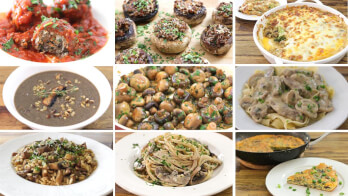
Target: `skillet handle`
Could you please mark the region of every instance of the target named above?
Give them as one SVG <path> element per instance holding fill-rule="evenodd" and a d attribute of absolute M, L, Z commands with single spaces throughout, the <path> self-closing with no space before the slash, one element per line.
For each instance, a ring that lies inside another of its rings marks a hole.
<path fill-rule="evenodd" d="M 318 4 L 321 5 L 323 5 L 322 1 L 321 3 L 320 0 L 310 0 L 313 1 Z M 295 3 L 305 2 L 307 0 L 297 0 Z"/>
<path fill-rule="evenodd" d="M 315 139 L 309 143 L 308 148 L 309 148 L 316 144 L 322 140 L 331 133 L 329 132 L 327 132 L 325 133 L 319 137 L 320 138 Z"/>

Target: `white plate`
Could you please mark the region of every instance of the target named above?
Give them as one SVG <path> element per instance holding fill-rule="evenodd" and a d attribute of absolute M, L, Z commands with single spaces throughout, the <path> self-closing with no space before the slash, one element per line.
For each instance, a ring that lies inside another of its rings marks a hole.
<path fill-rule="evenodd" d="M 51 65 L 49 66 L 22 66 L 13 71 L 7 79 L 4 85 L 2 95 L 3 93 L 3 97 L 4 103 L 9 112 L 18 120 L 24 124 L 28 125 L 31 129 L 48 130 L 46 129 L 55 130 L 69 130 L 80 129 L 92 123 L 97 120 L 105 113 L 109 106 L 112 99 L 111 87 L 110 84 L 104 75 L 98 69 L 94 67 L 81 65 L 69 66 L 70 67 L 62 66 Z M 30 121 L 20 115 L 15 106 L 14 100 L 15 94 L 18 88 L 23 81 L 32 76 L 39 73 L 45 72 L 47 71 L 65 71 L 74 73 L 79 75 L 89 80 L 96 88 L 100 96 L 100 104 L 98 109 L 96 113 L 88 119 L 79 123 L 73 125 L 57 127 L 47 126 L 38 124 Z"/>
<path fill-rule="evenodd" d="M 348 104 L 347 100 L 348 96 L 348 84 L 346 80 L 337 70 L 332 67 L 318 67 L 318 73 L 321 74 L 329 86 L 333 87 L 335 91 L 334 96 L 332 100 L 334 110 L 326 115 L 324 118 L 308 126 L 296 130 L 304 129 L 307 130 L 332 130 L 336 129 L 347 119 L 348 113 Z M 268 127 L 258 123 L 254 122 L 250 116 L 246 113 L 242 107 L 240 107 L 239 100 L 241 98 L 244 85 L 248 80 L 255 72 L 257 70 L 264 70 L 270 67 L 262 66 L 241 66 L 236 69 L 236 80 L 235 89 L 236 97 L 235 95 L 236 105 L 234 108 L 236 108 L 236 126 L 238 129 L 259 130 L 261 129 L 266 130 L 274 130 L 274 128 Z"/>
<path fill-rule="evenodd" d="M 257 21 L 257 20 L 262 17 L 261 16 L 253 15 L 248 15 L 243 13 L 239 11 L 239 9 L 243 4 L 246 1 L 244 0 L 235 0 L 234 3 L 234 7 L 235 11 L 234 9 L 235 16 L 241 19 L 253 21 Z M 285 5 L 287 4 L 287 0 L 277 0 L 280 4 L 281 5 Z"/>
<path fill-rule="evenodd" d="M 116 174 L 116 183 L 124 189 L 138 195 L 165 196 L 195 196 L 212 195 L 222 191 L 232 186 L 234 173 L 232 153 L 233 141 L 218 133 L 194 132 L 180 132 L 181 135 L 188 137 L 194 138 L 209 146 L 209 148 L 219 159 L 223 161 L 223 164 L 215 170 L 211 178 L 205 182 L 197 185 L 184 187 L 166 187 L 149 184 L 135 175 L 133 171 L 133 163 L 140 155 L 141 148 L 147 144 L 149 140 L 159 135 L 164 134 L 163 132 L 148 132 L 144 133 L 134 133 L 123 138 L 115 144 Z M 139 148 L 133 148 L 133 144 L 139 144 Z"/>
<path fill-rule="evenodd" d="M 342 191 L 346 196 L 348 193 L 348 176 L 348 167 L 346 164 L 336 161 L 328 159 L 320 158 L 301 158 L 282 163 L 273 168 L 268 174 L 266 178 L 266 186 L 268 190 L 272 195 L 279 196 L 302 196 L 306 195 L 306 187 L 291 184 L 287 184 L 287 178 L 292 175 L 296 173 L 304 170 L 309 169 L 322 163 L 333 167 L 336 171 L 338 176 L 338 180 L 342 182 L 342 185 L 338 185 L 334 191 L 330 192 L 322 191 L 314 189 L 310 189 L 311 195 L 319 196 L 321 193 L 326 196 L 338 196 Z M 294 189 L 296 189 L 296 191 L 289 189 L 290 185 Z M 282 188 L 277 188 L 279 184 Z"/>
<path fill-rule="evenodd" d="M 113 91 L 114 93 L 116 89 L 121 78 L 121 76 L 126 75 L 127 75 L 137 69 L 143 68 L 149 66 L 147 65 L 132 65 L 131 67 L 125 66 L 116 66 L 114 73 L 114 91 Z M 234 76 L 232 67 L 228 65 L 220 65 L 222 66 L 217 66 L 218 68 L 223 70 L 224 71 L 226 75 L 230 75 Z M 127 127 L 120 124 L 119 124 L 117 120 L 115 120 L 115 125 L 125 130 L 134 130 Z M 231 130 L 233 129 L 233 125 L 231 128 L 230 128 L 226 130 Z"/>
<path fill-rule="evenodd" d="M 89 196 L 106 195 L 113 191 L 112 190 L 114 185 L 113 180 L 113 154 L 112 150 L 103 144 L 91 139 L 77 135 L 62 133 L 37 133 L 35 134 L 30 134 L 22 136 L 5 143 L 0 146 L 0 193 L 1 193 L 7 196 L 15 196 L 19 195 L 34 196 L 84 196 L 91 195 Z M 57 139 L 63 137 L 78 144 L 86 142 L 87 148 L 92 150 L 98 163 L 98 167 L 86 180 L 70 185 L 56 186 L 42 185 L 27 180 L 17 175 L 11 163 L 12 153 L 17 151 L 24 146 L 38 140 L 43 140 L 48 138 Z"/>
<path fill-rule="evenodd" d="M 93 16 L 106 30 L 108 33 L 108 38 L 107 42 L 103 48 L 102 48 L 96 53 L 87 58 L 75 61 L 63 63 L 58 64 L 65 65 L 70 65 L 78 63 L 79 64 L 95 66 L 96 65 L 114 65 L 115 61 L 115 56 L 114 49 L 115 51 L 114 40 L 114 23 L 115 25 L 114 18 L 114 10 L 113 1 L 107 0 L 91 0 L 91 4 Z M 34 62 L 21 59 L 13 56 L 0 49 L 1 65 L 6 66 L 31 65 L 37 64 L 39 62 Z M 8 13 L 13 6 L 15 0 L 7 0 L 2 2 L 1 0 L 0 13 Z M 44 0 L 45 5 L 53 5 L 53 0 Z M 48 64 L 46 63 L 39 63 L 42 64 Z"/>

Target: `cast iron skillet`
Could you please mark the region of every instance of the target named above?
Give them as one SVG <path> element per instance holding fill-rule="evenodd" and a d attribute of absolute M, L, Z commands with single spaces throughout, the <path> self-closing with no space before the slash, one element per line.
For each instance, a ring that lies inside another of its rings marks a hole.
<path fill-rule="evenodd" d="M 320 141 L 330 133 L 324 134 L 318 138 L 312 140 L 307 133 L 303 132 L 256 132 L 258 133 L 250 132 L 237 132 L 236 135 L 236 142 L 240 141 L 247 138 L 258 135 L 288 135 L 300 138 L 306 143 L 299 147 L 293 149 L 271 152 L 262 153 L 258 152 L 249 152 L 241 151 L 236 149 L 236 156 L 242 160 L 246 161 L 253 164 L 260 165 L 275 165 L 287 161 L 297 158 L 305 151 L 307 147 L 314 145 Z"/>

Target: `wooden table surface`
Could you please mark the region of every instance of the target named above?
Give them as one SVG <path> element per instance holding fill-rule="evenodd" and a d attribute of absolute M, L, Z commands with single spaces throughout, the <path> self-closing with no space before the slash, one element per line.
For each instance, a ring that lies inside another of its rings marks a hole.
<path fill-rule="evenodd" d="M 4 104 L 2 96 L 3 92 L 3 87 L 5 82 L 8 77 L 17 67 L 0 67 L 0 122 L 0 130 L 15 130 L 30 129 L 30 128 L 20 122 L 9 113 Z M 113 106 L 112 101 L 110 105 L 106 112 L 100 119 L 84 128 L 84 129 L 105 130 L 109 130 L 113 129 Z M 111 86 L 113 86 L 113 67 L 97 67 L 106 77 L 108 80 Z"/>
<path fill-rule="evenodd" d="M 264 57 L 257 47 L 254 42 L 253 36 L 252 34 L 255 23 L 255 21 L 249 21 L 240 19 L 236 17 L 235 32 L 236 30 L 236 64 L 270 64 Z M 322 3 L 339 11 L 347 17 L 348 15 L 347 11 L 348 5 L 347 0 L 321 0 Z M 347 64 L 348 60 L 348 54 L 338 63 L 343 64 Z M 286 2 L 291 3 L 297 1 L 295 0 L 289 0 Z"/>
<path fill-rule="evenodd" d="M 342 162 L 348 165 L 348 133 L 331 133 L 331 134 L 315 145 L 309 149 L 305 150 L 304 157 L 317 157 L 330 159 Z M 267 190 L 265 184 L 265 180 L 269 170 L 253 170 L 241 165 L 237 160 L 236 163 L 236 195 L 241 196 L 272 196 Z M 318 138 L 322 133 L 309 133 L 312 138 Z"/>
<path fill-rule="evenodd" d="M 116 184 L 115 185 L 115 195 L 118 196 L 134 196 L 134 194 L 128 192 Z M 131 134 L 131 132 L 116 132 L 115 135 L 115 142 L 119 141 L 121 139 L 127 135 Z M 232 196 L 232 187 L 231 187 L 220 193 L 216 194 L 216 196 Z M 232 139 L 232 133 L 224 132 L 225 133 L 220 133 Z"/>
<path fill-rule="evenodd" d="M 71 133 L 74 134 L 79 135 L 90 138 L 104 144 L 112 149 L 113 147 L 113 133 L 99 132 L 101 133 L 92 133 L 88 132 L 90 133 Z M 2 132 L 4 133 L 0 133 L 0 145 L 10 140 L 14 139 L 18 137 L 30 133 L 24 133 Z M 111 193 L 107 196 L 113 196 L 113 193 Z M 1 194 L 0 192 L 0 196 L 5 196 Z"/>

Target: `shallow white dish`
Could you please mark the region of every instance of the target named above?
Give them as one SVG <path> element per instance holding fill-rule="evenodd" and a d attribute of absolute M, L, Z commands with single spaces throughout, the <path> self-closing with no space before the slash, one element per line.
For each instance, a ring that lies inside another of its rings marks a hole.
<path fill-rule="evenodd" d="M 108 33 L 108 39 L 104 47 L 102 48 L 96 53 L 92 55 L 87 58 L 75 61 L 63 63 L 58 64 L 65 65 L 80 64 L 93 66 L 100 65 L 114 65 L 115 61 L 115 56 L 114 49 L 115 51 L 114 40 L 114 10 L 113 1 L 105 0 L 91 0 L 91 4 L 93 16 L 106 30 Z M 6 66 L 32 65 L 38 64 L 38 62 L 34 62 L 26 60 L 21 59 L 13 56 L 0 49 L 1 65 Z M 7 0 L 1 2 L 0 13 L 8 13 L 13 6 L 15 0 Z M 53 0 L 42 0 L 47 5 L 53 5 Z M 39 63 L 42 64 L 52 64 L 50 63 Z"/>
<path fill-rule="evenodd" d="M 326 115 L 324 118 L 308 126 L 296 130 L 304 129 L 305 130 L 332 130 L 336 129 L 347 119 L 348 113 L 348 104 L 347 100 L 348 94 L 348 84 L 346 80 L 337 70 L 332 67 L 318 67 L 318 73 L 322 75 L 329 86 L 333 87 L 335 91 L 334 96 L 332 100 L 334 110 Z M 257 70 L 264 70 L 270 67 L 262 66 L 241 66 L 236 69 L 236 73 L 235 96 L 236 104 L 235 108 L 236 112 L 236 126 L 238 129 L 251 130 L 274 130 L 275 128 L 268 127 L 258 123 L 254 122 L 250 116 L 246 113 L 242 107 L 240 107 L 239 101 L 242 94 L 242 90 L 245 84 L 248 80 L 255 72 Z"/>
<path fill-rule="evenodd" d="M 112 98 L 111 87 L 107 79 L 97 68 L 89 66 L 76 66 L 78 65 L 68 67 L 64 66 L 51 66 L 22 66 L 13 71 L 7 79 L 4 85 L 2 95 L 3 93 L 3 97 L 4 103 L 9 112 L 19 121 L 33 129 L 48 130 L 68 130 L 79 129 L 84 127 L 92 123 L 101 117 L 105 113 L 109 106 Z M 84 77 L 90 81 L 94 85 L 98 91 L 100 96 L 100 104 L 98 109 L 96 113 L 90 118 L 84 121 L 74 125 L 58 127 L 54 127 L 37 124 L 30 121 L 20 115 L 15 106 L 14 99 L 17 89 L 23 81 L 32 76 L 39 73 L 48 71 L 65 71 L 74 73 Z"/>
<path fill-rule="evenodd" d="M 301 158 L 282 163 L 273 168 L 268 174 L 266 178 L 266 186 L 268 190 L 272 195 L 279 196 L 291 196 L 300 195 L 298 196 L 306 195 L 306 187 L 291 184 L 287 184 L 287 178 L 292 175 L 296 173 L 304 170 L 309 169 L 322 163 L 333 167 L 336 171 L 338 176 L 338 180 L 342 182 L 342 185 L 338 185 L 334 191 L 330 192 L 322 191 L 314 189 L 310 189 L 311 195 L 318 195 L 322 194 L 326 196 L 338 196 L 342 192 L 346 195 L 348 192 L 348 175 L 348 167 L 346 164 L 333 160 L 321 158 Z M 288 188 L 290 187 L 297 190 L 295 191 Z M 281 188 L 277 188 L 279 184 Z"/>
<path fill-rule="evenodd" d="M 348 26 L 348 19 L 343 14 L 336 10 L 328 6 L 323 5 L 323 3 L 319 0 L 312 0 L 316 3 L 303 2 L 306 0 L 298 0 L 294 3 L 290 3 L 286 5 L 282 5 L 274 8 L 268 11 L 261 16 L 255 24 L 253 31 L 253 38 L 256 45 L 265 58 L 272 64 L 336 64 L 346 55 L 348 50 L 348 45 L 343 49 L 334 55 L 327 58 L 315 61 L 304 62 L 288 60 L 287 59 L 283 59 L 274 55 L 265 49 L 264 49 L 262 45 L 259 41 L 259 36 L 262 36 L 262 29 L 259 31 L 261 24 L 265 25 L 267 21 L 265 18 L 275 12 L 279 10 L 283 9 L 287 7 L 300 6 L 305 6 L 317 8 L 325 12 L 329 12 L 338 16 L 344 20 Z M 324 38 L 319 38 L 322 39 Z"/>
<path fill-rule="evenodd" d="M 64 133 L 38 133 L 34 134 L 30 134 L 22 136 L 5 143 L 0 146 L 0 193 L 9 196 L 25 195 L 28 196 L 88 196 L 106 195 L 113 191 L 112 190 L 114 185 L 113 178 L 113 157 L 112 150 L 103 144 L 91 139 L 77 135 Z M 85 180 L 71 185 L 55 186 L 51 186 L 38 184 L 27 180 L 17 175 L 11 163 L 12 153 L 17 151 L 22 147 L 35 141 L 47 139 L 49 136 L 53 139 L 58 139 L 62 137 L 79 144 L 86 142 L 88 148 L 94 152 L 96 160 L 98 161 L 98 168 Z"/>
<path fill-rule="evenodd" d="M 236 0 L 234 1 L 234 5 L 235 11 L 234 9 L 235 16 L 241 19 L 245 20 L 256 21 L 260 18 L 261 18 L 261 16 L 253 15 L 248 15 L 243 13 L 239 11 L 239 9 L 243 4 L 246 1 L 244 0 Z M 280 5 L 285 5 L 287 4 L 287 0 L 276 0 L 278 1 Z"/>
<path fill-rule="evenodd" d="M 124 189 L 138 195 L 165 196 L 195 196 L 212 195 L 220 192 L 232 186 L 234 173 L 232 152 L 233 146 L 232 140 L 218 133 L 196 132 L 180 132 L 181 135 L 188 137 L 194 138 L 209 146 L 209 148 L 219 159 L 223 161 L 223 164 L 215 170 L 211 178 L 205 182 L 194 186 L 178 187 L 166 187 L 149 184 L 135 175 L 133 171 L 133 162 L 139 157 L 141 152 L 141 148 L 147 144 L 149 140 L 159 135 L 165 134 L 163 131 L 161 132 L 134 133 L 123 138 L 115 144 L 115 167 L 116 183 Z M 139 148 L 133 148 L 133 144 L 139 144 Z"/>
<path fill-rule="evenodd" d="M 128 66 L 116 66 L 113 77 L 114 79 L 114 91 L 113 91 L 114 93 L 120 81 L 122 75 L 127 75 L 137 69 L 147 67 L 147 65 L 132 65 L 130 69 Z M 226 74 L 227 75 L 232 75 L 234 78 L 233 70 L 231 66 L 225 65 L 220 65 L 222 66 L 218 66 L 218 68 L 223 70 Z M 119 124 L 117 120 L 115 120 L 115 122 L 116 126 L 125 130 L 134 130 L 127 127 L 120 124 Z M 232 127 L 228 129 L 226 130 L 231 130 L 234 128 Z"/>

